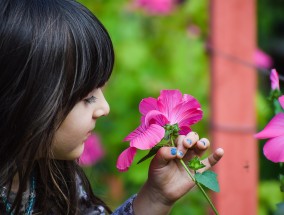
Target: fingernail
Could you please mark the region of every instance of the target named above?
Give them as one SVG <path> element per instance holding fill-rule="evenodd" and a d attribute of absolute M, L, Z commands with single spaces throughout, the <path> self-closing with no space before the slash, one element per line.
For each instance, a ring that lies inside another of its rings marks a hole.
<path fill-rule="evenodd" d="M 183 156 L 183 152 L 182 151 L 178 151 L 178 154 L 181 158 Z"/>
<path fill-rule="evenodd" d="M 186 139 L 186 142 L 191 145 L 192 144 L 192 140 L 190 139 Z"/>
<path fill-rule="evenodd" d="M 177 149 L 175 148 L 171 148 L 171 153 L 172 155 L 176 155 L 177 151 Z"/>
<path fill-rule="evenodd" d="M 205 141 L 201 140 L 199 141 L 202 142 L 204 146 L 206 145 Z"/>

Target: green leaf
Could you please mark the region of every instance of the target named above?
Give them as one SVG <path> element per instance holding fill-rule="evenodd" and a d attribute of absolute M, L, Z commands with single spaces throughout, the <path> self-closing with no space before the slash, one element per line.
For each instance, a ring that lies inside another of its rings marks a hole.
<path fill-rule="evenodd" d="M 208 170 L 202 173 L 196 173 L 195 176 L 194 176 L 197 182 L 212 190 L 216 192 L 219 192 L 220 190 L 219 185 L 217 179 L 217 174 L 212 171 Z"/>
<path fill-rule="evenodd" d="M 206 166 L 200 161 L 199 157 L 195 156 L 197 157 L 192 158 L 188 163 L 188 167 L 193 170 L 195 170 L 195 171 L 204 167 Z"/>
<path fill-rule="evenodd" d="M 271 90 L 270 93 L 270 94 L 268 99 L 272 101 L 273 100 L 278 100 L 279 96 L 281 96 L 281 94 L 282 94 L 280 90 L 276 89 L 275 90 Z"/>
<path fill-rule="evenodd" d="M 138 161 L 137 164 L 138 164 L 150 158 L 156 154 L 159 149 L 165 145 L 166 144 L 162 141 L 156 145 L 150 150 L 148 154 Z"/>
<path fill-rule="evenodd" d="M 274 111 L 275 115 L 276 114 L 283 112 L 284 112 L 281 105 L 280 104 L 278 100 L 279 99 L 273 99 Z"/>

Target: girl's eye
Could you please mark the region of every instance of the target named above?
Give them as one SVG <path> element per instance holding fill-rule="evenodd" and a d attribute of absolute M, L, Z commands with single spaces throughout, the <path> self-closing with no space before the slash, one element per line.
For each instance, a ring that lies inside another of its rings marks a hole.
<path fill-rule="evenodd" d="M 84 102 L 88 103 L 89 104 L 93 103 L 98 99 L 94 96 L 90 96 L 92 97 L 86 98 L 85 97 Z"/>

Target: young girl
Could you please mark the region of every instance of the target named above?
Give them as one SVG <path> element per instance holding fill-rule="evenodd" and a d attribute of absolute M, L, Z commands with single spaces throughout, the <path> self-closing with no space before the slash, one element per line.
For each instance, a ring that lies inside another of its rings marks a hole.
<path fill-rule="evenodd" d="M 63 214 L 85 214 L 90 215 L 112 213 L 110 209 L 104 202 L 94 195 L 85 174 L 78 165 L 77 161 L 83 150 L 85 140 L 94 128 L 97 118 L 109 114 L 109 107 L 103 95 L 101 88 L 108 80 L 112 71 L 114 59 L 113 47 L 107 31 L 95 16 L 82 5 L 72 0 L 0 0 L 0 144 L 0 214 Z M 194 155 L 201 155 L 210 146 L 207 139 L 200 140 L 196 133 L 192 132 L 187 135 L 178 137 L 176 148 L 162 147 L 151 162 L 148 179 L 138 194 L 131 197 L 112 214 L 167 214 L 176 200 L 189 191 L 194 185 L 175 158 L 183 158 L 188 161 Z M 206 170 L 218 162 L 223 154 L 223 149 L 218 149 L 204 161 Z M 188 144 L 189 139 L 192 144 Z"/>

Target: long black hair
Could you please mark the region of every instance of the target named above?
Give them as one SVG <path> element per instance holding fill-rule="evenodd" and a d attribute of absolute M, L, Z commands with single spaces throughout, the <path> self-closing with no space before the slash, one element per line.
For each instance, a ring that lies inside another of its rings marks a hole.
<path fill-rule="evenodd" d="M 78 165 L 76 161 L 60 161 L 51 158 L 51 145 L 56 131 L 76 103 L 86 96 L 92 90 L 103 86 L 110 77 L 114 61 L 114 54 L 111 40 L 106 30 L 97 18 L 87 9 L 78 2 L 71 0 L 0 0 L 0 186 L 11 185 L 13 178 L 17 172 L 19 176 L 19 189 L 13 207 L 17 214 L 19 210 L 23 192 L 32 172 L 36 172 L 39 193 L 36 202 L 45 214 L 51 205 L 48 200 L 52 199 L 53 210 L 60 214 L 76 214 L 78 203 L 76 192 L 76 177 L 80 177 L 84 187 L 94 204 L 102 204 L 110 211 L 101 200 L 94 196 L 85 175 Z"/>

